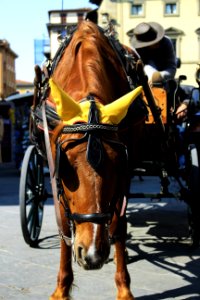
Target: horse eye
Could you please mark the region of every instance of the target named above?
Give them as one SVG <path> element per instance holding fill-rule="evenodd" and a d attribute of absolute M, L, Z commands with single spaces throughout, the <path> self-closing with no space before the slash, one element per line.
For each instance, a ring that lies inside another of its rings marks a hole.
<path fill-rule="evenodd" d="M 76 164 L 73 162 L 71 161 L 70 163 L 69 157 L 68 157 L 66 152 L 62 151 L 61 152 L 61 156 L 59 166 L 60 174 L 62 178 L 63 176 L 64 183 L 67 188 L 72 191 L 73 190 L 75 190 L 78 186 L 78 179 L 76 169 Z M 67 177 L 66 175 L 67 173 Z"/>

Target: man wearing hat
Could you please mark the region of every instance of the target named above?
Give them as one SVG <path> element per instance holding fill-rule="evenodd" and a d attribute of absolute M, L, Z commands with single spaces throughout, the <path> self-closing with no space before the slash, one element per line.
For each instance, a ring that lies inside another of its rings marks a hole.
<path fill-rule="evenodd" d="M 148 77 L 150 85 L 154 82 L 161 82 L 165 80 L 174 78 L 176 71 L 176 58 L 175 53 L 172 42 L 168 37 L 164 35 L 164 28 L 159 24 L 155 22 L 149 22 L 147 23 L 143 22 L 138 24 L 134 29 L 128 32 L 128 35 L 131 36 L 131 42 L 132 46 L 136 49 L 142 60 L 144 64 L 144 69 Z"/>

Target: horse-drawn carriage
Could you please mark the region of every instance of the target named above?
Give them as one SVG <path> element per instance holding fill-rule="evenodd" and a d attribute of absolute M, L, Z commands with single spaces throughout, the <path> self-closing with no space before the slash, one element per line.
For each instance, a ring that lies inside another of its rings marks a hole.
<path fill-rule="evenodd" d="M 200 86 L 199 75 L 200 69 L 199 65 L 196 74 L 197 87 L 181 84 L 182 80 L 186 80 L 186 76 L 181 75 L 177 80 L 172 80 L 162 83 L 155 84 L 152 88 L 152 95 L 148 94 L 148 99 L 151 110 L 150 109 L 149 118 L 145 125 L 141 149 L 140 168 L 136 169 L 134 175 L 139 175 L 144 180 L 146 175 L 155 175 L 160 177 L 160 191 L 153 193 L 131 193 L 128 197 L 139 198 L 150 198 L 160 200 L 163 198 L 174 198 L 187 202 L 188 212 L 188 224 L 189 234 L 192 240 L 192 247 L 198 247 L 200 240 L 200 204 L 198 200 L 200 195 L 200 191 L 199 187 L 200 181 Z M 184 118 L 178 119 L 176 113 L 177 109 L 184 100 L 187 104 L 186 113 Z M 170 186 L 176 185 L 175 192 Z M 154 116 L 151 115 L 154 111 Z"/>
<path fill-rule="evenodd" d="M 166 134 L 159 110 L 147 82 L 142 63 L 134 51 L 120 44 L 115 38 L 113 28 L 104 31 L 93 23 L 89 21 L 83 21 L 73 33 L 63 41 L 53 61 L 41 72 L 40 68 L 36 67 L 35 93 L 30 122 L 30 136 L 32 143 L 27 150 L 23 161 L 20 182 L 20 206 L 22 230 L 25 241 L 32 246 L 37 244 L 42 224 L 44 203 L 49 196 L 45 187 L 44 164 L 48 163 L 59 234 L 61 238 L 61 256 L 57 287 L 50 299 L 69 299 L 69 293 L 73 278 L 71 259 L 72 252 L 79 265 L 86 269 L 97 269 L 103 266 L 109 255 L 110 244 L 111 238 L 115 245 L 115 252 L 116 270 L 115 279 L 118 291 L 116 300 L 133 300 L 134 298 L 130 290 L 130 278 L 126 265 L 126 210 L 130 181 L 133 170 L 137 168 L 138 158 L 138 147 L 141 134 L 144 128 L 147 112 L 144 95 L 164 141 Z M 194 195 L 197 189 L 188 183 L 189 189 Z M 191 159 L 190 170 L 195 177 Z M 199 181 L 199 177 L 194 178 Z"/>

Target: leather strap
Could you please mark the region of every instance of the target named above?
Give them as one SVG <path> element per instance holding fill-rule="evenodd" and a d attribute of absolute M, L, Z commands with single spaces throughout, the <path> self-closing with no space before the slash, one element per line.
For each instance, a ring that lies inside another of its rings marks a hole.
<path fill-rule="evenodd" d="M 43 101 L 42 104 L 42 114 L 44 130 L 44 135 L 46 150 L 47 158 L 49 167 L 51 183 L 53 196 L 55 211 L 56 220 L 60 237 L 65 241 L 67 246 L 71 246 L 72 245 L 71 240 L 72 239 L 64 235 L 61 216 L 60 212 L 60 208 L 59 206 L 60 202 L 58 198 L 57 188 L 55 174 L 54 170 L 55 168 L 51 150 L 48 127 L 46 115 L 45 106 L 45 101 Z"/>

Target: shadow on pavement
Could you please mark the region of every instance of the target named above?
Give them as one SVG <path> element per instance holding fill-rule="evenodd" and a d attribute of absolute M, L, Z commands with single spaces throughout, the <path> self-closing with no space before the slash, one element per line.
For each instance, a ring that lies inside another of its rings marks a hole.
<path fill-rule="evenodd" d="M 186 285 L 182 287 L 170 289 L 164 292 L 152 295 L 148 295 L 137 297 L 137 300 L 153 300 L 176 299 L 176 297 L 181 297 L 180 300 L 195 300 L 200 299 L 200 280 L 199 282 L 200 272 L 200 248 L 193 250 L 190 246 L 190 240 L 188 234 L 187 216 L 184 211 L 157 210 L 147 205 L 134 212 L 128 209 L 128 223 L 130 228 L 127 243 L 127 250 L 129 252 L 128 264 L 132 264 L 144 260 L 155 267 L 157 267 L 169 273 L 173 277 L 177 275 L 183 279 L 186 283 Z M 188 257 L 184 262 L 180 262 L 182 257 Z M 144 235 L 141 231 L 141 228 L 144 228 Z M 130 253 L 135 252 L 131 257 Z M 198 294 L 199 296 L 194 296 L 194 294 Z"/>
<path fill-rule="evenodd" d="M 38 240 L 38 243 L 36 247 L 35 245 L 35 248 L 44 249 L 44 250 L 49 249 L 59 249 L 60 247 L 60 239 L 58 234 L 54 235 L 53 235 L 42 238 Z"/>

